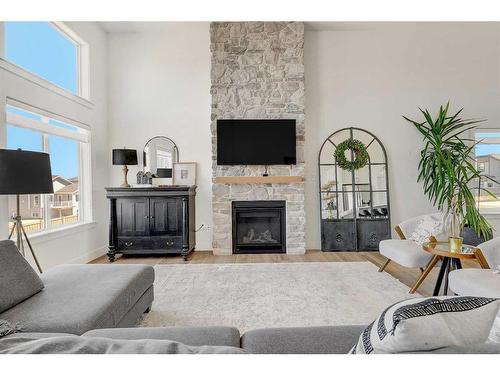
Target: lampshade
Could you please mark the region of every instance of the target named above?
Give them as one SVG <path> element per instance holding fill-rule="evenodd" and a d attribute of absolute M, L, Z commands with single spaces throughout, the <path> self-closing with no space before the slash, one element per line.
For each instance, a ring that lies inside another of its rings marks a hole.
<path fill-rule="evenodd" d="M 32 194 L 53 193 L 53 186 L 50 159 L 48 153 L 17 150 L 10 150 L 0 149 L 0 195 L 19 194 Z"/>
<path fill-rule="evenodd" d="M 158 178 L 172 178 L 172 168 L 157 168 L 157 172 L 156 174 Z"/>
<path fill-rule="evenodd" d="M 136 150 L 128 149 L 113 149 L 112 152 L 113 165 L 136 165 L 138 164 L 137 157 L 137 152 Z"/>

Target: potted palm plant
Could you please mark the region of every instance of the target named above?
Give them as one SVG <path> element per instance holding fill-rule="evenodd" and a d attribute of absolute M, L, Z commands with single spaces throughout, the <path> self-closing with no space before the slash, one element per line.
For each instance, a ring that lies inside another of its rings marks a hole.
<path fill-rule="evenodd" d="M 474 158 L 474 148 L 478 142 L 466 138 L 466 133 L 477 126 L 483 120 L 463 119 L 459 117 L 462 109 L 452 115 L 448 115 L 449 103 L 440 107 L 437 116 L 433 119 L 428 110 L 419 109 L 423 116 L 423 121 L 415 121 L 403 116 L 410 123 L 424 136 L 424 147 L 421 152 L 421 159 L 418 166 L 419 173 L 417 181 L 423 183 L 424 193 L 438 209 L 445 213 L 445 223 L 449 236 L 450 249 L 457 251 L 462 247 L 462 234 L 465 225 L 469 227 L 486 240 L 490 238 L 492 229 L 490 224 L 480 213 L 475 198 L 479 188 L 496 199 L 492 193 L 477 183 L 478 179 L 487 179 L 494 181 L 488 176 L 481 173 L 476 166 Z"/>

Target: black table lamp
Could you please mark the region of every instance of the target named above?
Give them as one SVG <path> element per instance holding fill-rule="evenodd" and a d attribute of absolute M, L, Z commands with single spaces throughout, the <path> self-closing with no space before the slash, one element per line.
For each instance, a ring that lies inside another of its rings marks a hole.
<path fill-rule="evenodd" d="M 123 165 L 124 182 L 122 183 L 121 187 L 131 187 L 128 183 L 127 178 L 128 170 L 127 165 L 138 165 L 137 154 L 137 150 L 127 149 L 112 149 L 112 161 L 113 165 Z"/>
<path fill-rule="evenodd" d="M 49 156 L 47 153 L 17 150 L 10 150 L 0 149 L 0 195 L 16 195 L 16 215 L 14 218 L 14 224 L 8 238 L 10 239 L 16 231 L 17 245 L 22 254 L 25 255 L 23 237 L 24 237 L 39 271 L 43 272 L 24 229 L 20 212 L 20 195 L 29 194 L 48 194 L 53 193 L 53 186 L 51 169 Z"/>

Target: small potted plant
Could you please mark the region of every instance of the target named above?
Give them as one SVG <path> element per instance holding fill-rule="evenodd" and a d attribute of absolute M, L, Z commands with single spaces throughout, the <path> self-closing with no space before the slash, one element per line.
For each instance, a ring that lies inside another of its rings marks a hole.
<path fill-rule="evenodd" d="M 463 109 L 452 115 L 448 115 L 449 103 L 445 106 L 441 106 L 437 115 L 433 120 L 428 110 L 419 109 L 423 116 L 423 121 L 415 121 L 403 116 L 410 123 L 424 136 L 424 147 L 421 153 L 421 159 L 418 166 L 419 173 L 417 181 L 423 183 L 424 193 L 439 210 L 445 212 L 445 225 L 448 231 L 450 249 L 454 251 L 460 251 L 462 247 L 462 233 L 466 225 L 486 240 L 490 238 L 492 229 L 488 222 L 480 213 L 475 200 L 479 188 L 496 199 L 495 195 L 477 184 L 479 178 L 488 179 L 497 183 L 487 175 L 483 175 L 475 165 L 474 152 L 474 147 L 479 143 L 465 137 L 466 133 L 477 126 L 476 124 L 484 120 L 461 119 L 459 116 Z"/>
<path fill-rule="evenodd" d="M 334 219 L 335 217 L 334 213 L 337 209 L 336 198 L 336 194 L 331 190 L 336 187 L 336 182 L 334 181 L 330 181 L 328 182 L 322 186 L 322 192 L 324 192 L 322 195 L 322 199 L 324 200 L 326 204 L 326 208 L 328 211 L 328 219 Z"/>

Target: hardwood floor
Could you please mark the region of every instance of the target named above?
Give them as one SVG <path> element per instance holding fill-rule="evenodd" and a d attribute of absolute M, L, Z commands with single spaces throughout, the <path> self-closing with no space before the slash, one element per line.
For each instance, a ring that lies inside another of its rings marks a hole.
<path fill-rule="evenodd" d="M 361 262 L 368 261 L 379 267 L 385 262 L 385 258 L 377 252 L 323 252 L 316 250 L 309 250 L 303 255 L 267 254 L 242 254 L 219 256 L 221 255 L 213 255 L 211 251 L 196 251 L 191 254 L 188 263 L 193 264 L 245 263 L 275 263 L 298 262 Z M 138 257 L 123 256 L 117 258 L 115 263 L 122 264 L 146 264 L 150 265 L 165 264 L 180 264 L 184 263 L 183 259 L 178 256 L 162 256 L 152 257 L 144 256 Z M 415 282 L 420 274 L 419 269 L 410 269 L 400 266 L 392 261 L 384 271 L 388 273 L 410 288 Z M 432 295 L 435 282 L 437 278 L 438 268 L 434 268 L 418 290 L 421 295 L 428 296 Z M 102 256 L 88 263 L 95 264 L 104 264 L 109 262 L 106 256 Z M 479 267 L 475 261 L 467 261 L 462 263 L 464 267 Z"/>

